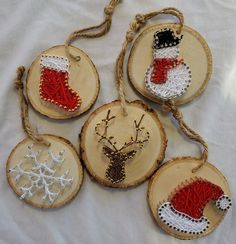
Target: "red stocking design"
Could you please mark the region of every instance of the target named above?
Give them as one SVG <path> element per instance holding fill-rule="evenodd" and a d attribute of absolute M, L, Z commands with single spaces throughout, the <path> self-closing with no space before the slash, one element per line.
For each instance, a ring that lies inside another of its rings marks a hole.
<path fill-rule="evenodd" d="M 46 55 L 41 56 L 41 72 L 40 93 L 40 97 L 45 101 L 51 102 L 59 107 L 64 109 L 68 111 L 68 112 L 72 112 L 79 108 L 81 104 L 81 100 L 77 92 L 76 92 L 71 88 L 69 87 L 68 80 L 69 60 L 66 58 L 56 56 Z"/>

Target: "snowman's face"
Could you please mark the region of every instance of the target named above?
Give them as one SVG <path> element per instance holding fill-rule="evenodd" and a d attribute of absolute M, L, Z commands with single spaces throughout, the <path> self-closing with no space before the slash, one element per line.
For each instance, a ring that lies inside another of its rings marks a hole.
<path fill-rule="evenodd" d="M 159 58 L 170 58 L 174 59 L 178 58 L 179 54 L 179 45 L 175 46 L 169 47 L 158 49 L 154 49 L 153 56 L 154 54 L 154 59 Z"/>

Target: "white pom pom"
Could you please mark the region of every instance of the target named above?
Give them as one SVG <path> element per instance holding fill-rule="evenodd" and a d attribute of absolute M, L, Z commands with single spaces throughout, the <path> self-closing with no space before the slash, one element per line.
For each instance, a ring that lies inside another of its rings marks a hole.
<path fill-rule="evenodd" d="M 216 200 L 216 204 L 217 208 L 223 211 L 225 211 L 229 209 L 232 204 L 231 202 L 232 202 L 229 196 L 225 195 L 221 195 L 223 196 L 219 197 L 217 201 Z"/>

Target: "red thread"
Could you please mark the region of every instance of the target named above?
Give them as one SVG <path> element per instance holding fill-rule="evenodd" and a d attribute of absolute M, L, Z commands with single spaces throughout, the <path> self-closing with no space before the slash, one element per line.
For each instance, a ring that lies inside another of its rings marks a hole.
<path fill-rule="evenodd" d="M 179 60 L 172 58 L 155 58 L 153 62 L 153 70 L 151 76 L 151 82 L 155 83 L 156 84 L 162 84 L 166 83 L 167 79 L 167 75 L 168 71 L 178 65 L 183 63 L 183 59 Z"/>
<path fill-rule="evenodd" d="M 68 80 L 68 72 L 66 71 L 60 71 L 52 69 L 46 67 L 42 67 L 41 72 L 41 73 L 40 96 L 43 100 L 48 101 L 71 112 L 76 110 L 76 109 L 80 107 L 81 103 L 81 101 L 79 95 L 69 87 Z"/>
<path fill-rule="evenodd" d="M 218 186 L 206 180 L 201 179 L 197 179 L 192 182 L 184 186 L 176 191 L 175 193 L 172 197 L 170 201 L 173 207 L 178 211 L 186 214 L 194 218 L 201 218 L 203 214 L 203 210 L 205 206 L 208 202 L 212 200 L 217 200 L 222 194 L 223 196 L 223 190 Z"/>

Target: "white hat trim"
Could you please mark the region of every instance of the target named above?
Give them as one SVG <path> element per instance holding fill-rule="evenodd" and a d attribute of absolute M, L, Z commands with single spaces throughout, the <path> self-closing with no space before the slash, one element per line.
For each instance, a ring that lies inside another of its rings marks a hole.
<path fill-rule="evenodd" d="M 185 233 L 188 234 L 200 234 L 206 231 L 206 230 L 209 226 L 209 221 L 206 217 L 202 216 L 201 218 L 197 219 L 193 218 L 190 216 L 186 214 L 180 212 L 174 209 L 170 202 L 164 202 L 158 209 L 158 213 L 160 220 L 170 228 L 171 228 L 179 232 Z"/>

